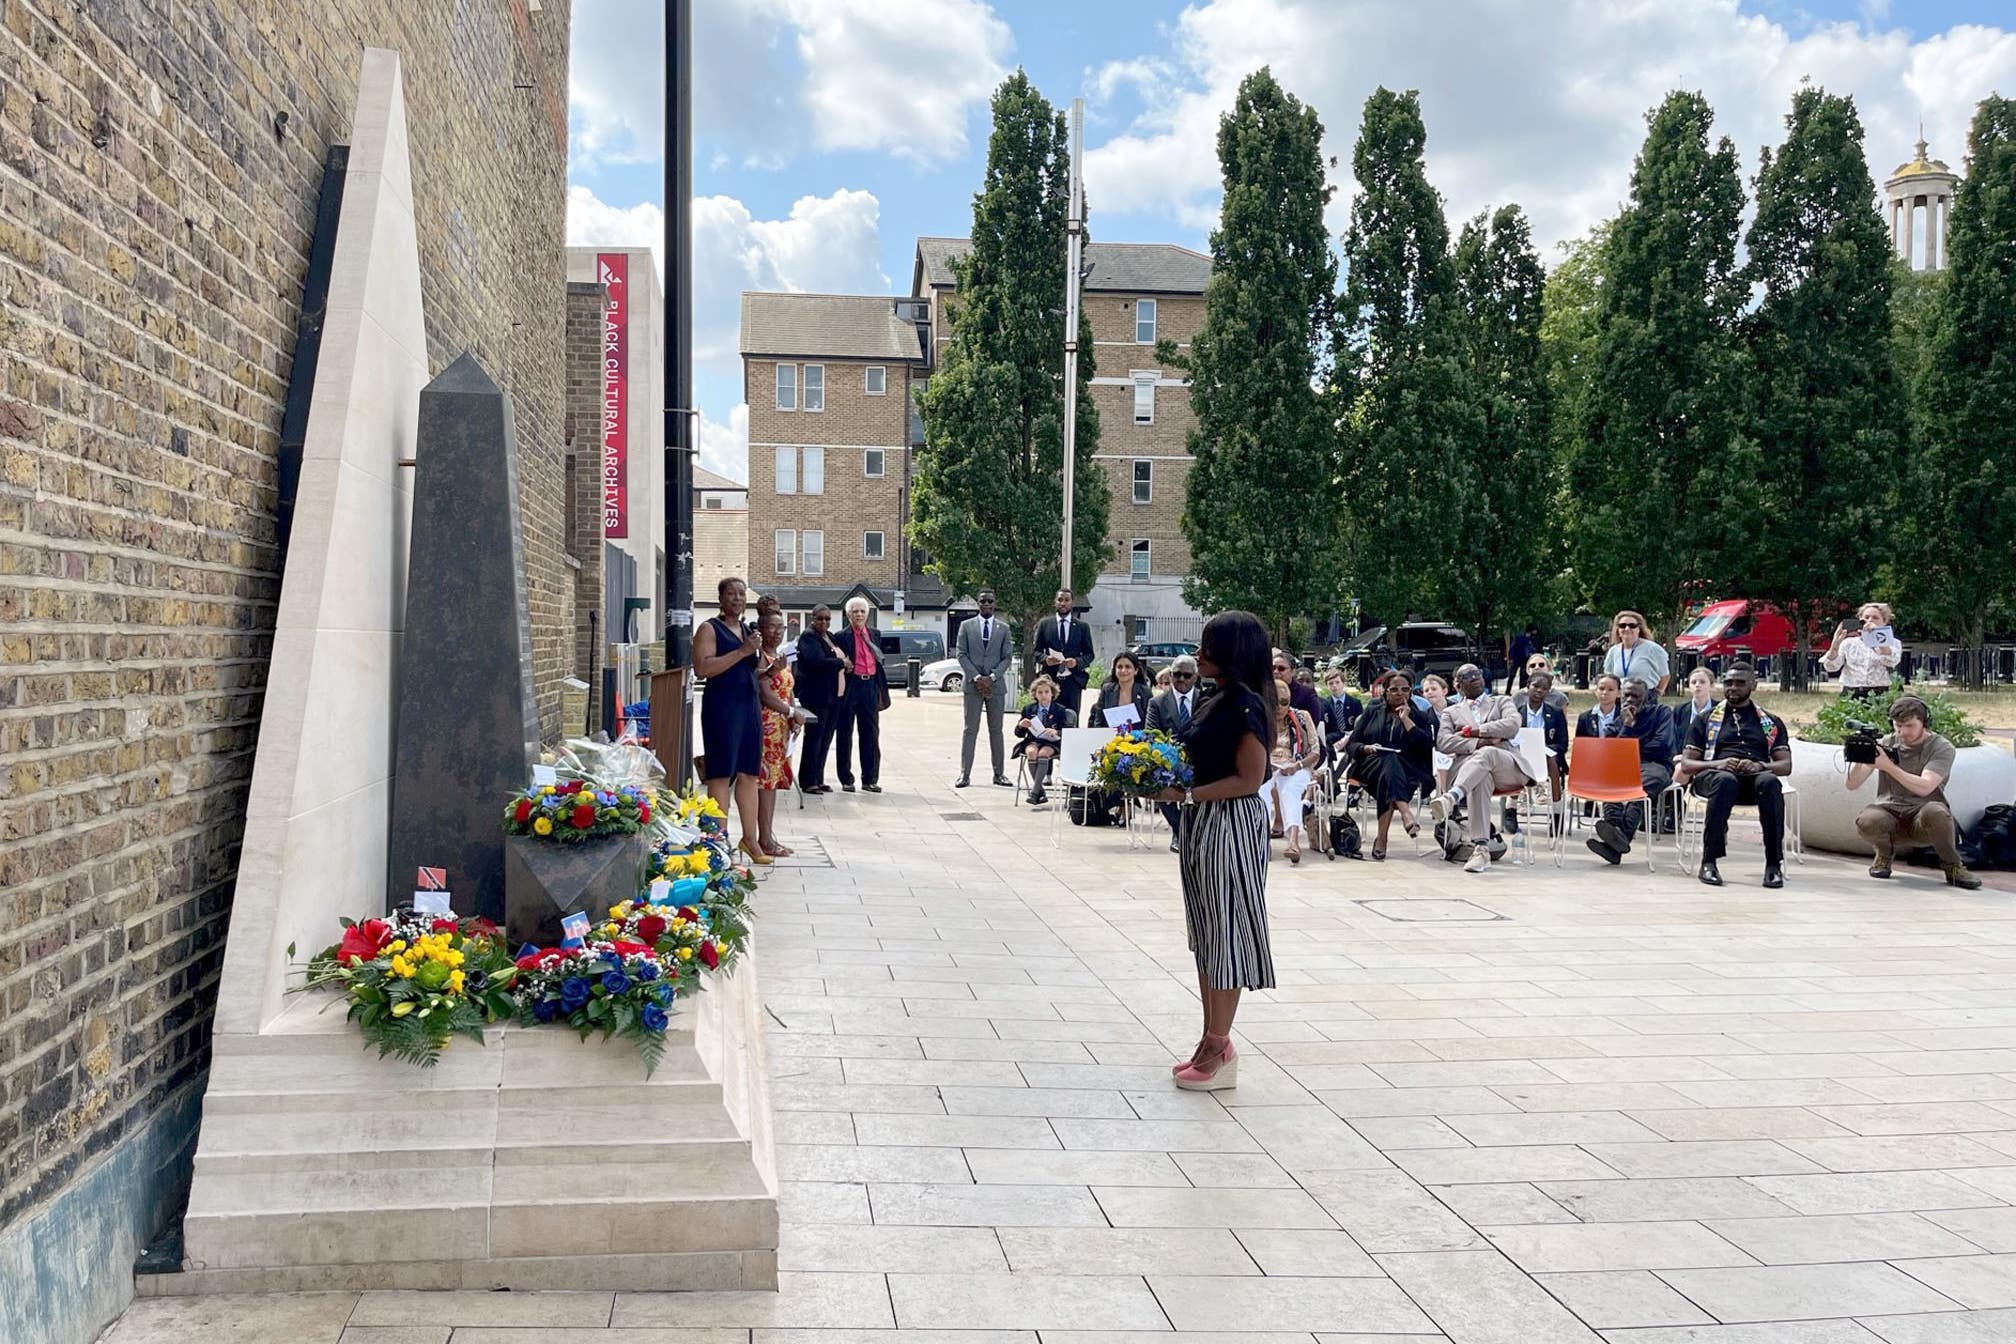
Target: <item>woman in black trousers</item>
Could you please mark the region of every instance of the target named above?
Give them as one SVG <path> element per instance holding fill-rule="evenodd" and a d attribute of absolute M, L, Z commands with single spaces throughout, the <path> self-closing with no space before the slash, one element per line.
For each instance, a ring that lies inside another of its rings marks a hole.
<path fill-rule="evenodd" d="M 1276 688 L 1271 676 L 1271 646 L 1260 620 L 1248 612 L 1220 612 L 1205 624 L 1196 656 L 1203 675 L 1216 682 L 1216 690 L 1200 704 L 1182 738 L 1193 770 L 1192 788 L 1164 792 L 1161 801 L 1181 804 L 1189 813 L 1181 832 L 1180 865 L 1188 941 L 1198 970 L 1204 1034 L 1192 1054 L 1172 1068 L 1176 1085 L 1185 1090 L 1215 1091 L 1236 1086 L 1237 1061 L 1230 1037 L 1242 989 L 1269 989 L 1276 984 L 1264 898 L 1269 851 L 1269 812 L 1258 792 L 1268 773 Z"/>

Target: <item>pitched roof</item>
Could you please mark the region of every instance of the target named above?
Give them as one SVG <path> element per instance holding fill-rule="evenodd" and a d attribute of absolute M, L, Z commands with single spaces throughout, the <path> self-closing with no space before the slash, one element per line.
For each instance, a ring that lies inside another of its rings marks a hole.
<path fill-rule="evenodd" d="M 693 486 L 694 490 L 717 491 L 746 491 L 748 487 L 745 482 L 736 481 L 697 465 L 693 469 Z"/>
<path fill-rule="evenodd" d="M 760 292 L 743 292 L 740 347 L 743 355 L 791 355 L 912 361 L 922 359 L 922 347 L 916 326 L 897 317 L 891 296 Z"/>
<path fill-rule="evenodd" d="M 1172 243 L 1087 242 L 1086 259 L 1093 269 L 1082 286 L 1087 292 L 1203 293 L 1211 273 L 1210 256 Z M 919 237 L 913 271 L 913 294 L 922 294 L 927 288 L 950 287 L 956 283 L 951 261 L 971 251 L 970 238 Z"/>

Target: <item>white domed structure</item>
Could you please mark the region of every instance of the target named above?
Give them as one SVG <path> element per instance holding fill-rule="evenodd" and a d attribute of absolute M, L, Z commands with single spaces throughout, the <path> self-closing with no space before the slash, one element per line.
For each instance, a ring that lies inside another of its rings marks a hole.
<path fill-rule="evenodd" d="M 1912 269 L 1932 271 L 1943 269 L 1947 262 L 1946 244 L 1953 198 L 1960 179 L 1945 162 L 1930 158 L 1922 131 L 1912 160 L 1900 165 L 1884 185 L 1886 214 L 1895 251 Z M 1924 210 L 1924 231 L 1918 229 L 1918 210 Z"/>

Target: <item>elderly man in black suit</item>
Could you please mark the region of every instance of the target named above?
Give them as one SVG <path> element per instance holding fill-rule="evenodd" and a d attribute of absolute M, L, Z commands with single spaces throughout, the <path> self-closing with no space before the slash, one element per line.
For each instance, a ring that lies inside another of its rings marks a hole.
<path fill-rule="evenodd" d="M 794 657 L 797 698 L 814 717 L 806 727 L 799 765 L 798 780 L 801 791 L 808 794 L 830 793 L 832 787 L 824 782 L 825 767 L 838 722 L 840 705 L 844 694 L 845 676 L 840 654 L 829 635 L 830 609 L 823 604 L 813 607 L 807 627 L 796 641 Z"/>
<path fill-rule="evenodd" d="M 1193 656 L 1185 654 L 1176 658 L 1170 665 L 1172 688 L 1157 693 L 1150 702 L 1146 726 L 1151 730 L 1161 731 L 1179 739 L 1188 728 L 1200 699 L 1197 662 Z M 1175 804 L 1162 803 L 1160 809 L 1172 832 L 1170 847 L 1172 852 L 1180 851 L 1180 812 Z"/>
<path fill-rule="evenodd" d="M 1081 616 L 1073 613 L 1073 592 L 1066 588 L 1058 590 L 1055 597 L 1056 615 L 1044 618 L 1039 624 L 1033 648 L 1037 670 L 1051 676 L 1059 685 L 1058 699 L 1078 720 L 1081 699 L 1089 680 L 1090 669 L 1096 655 L 1091 631 Z"/>

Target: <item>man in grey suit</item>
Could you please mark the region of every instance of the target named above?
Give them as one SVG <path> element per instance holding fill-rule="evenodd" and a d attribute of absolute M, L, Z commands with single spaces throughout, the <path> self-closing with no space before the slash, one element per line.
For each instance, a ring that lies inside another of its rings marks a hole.
<path fill-rule="evenodd" d="M 993 767 L 993 783 L 998 786 L 1014 787 L 1004 770 L 1003 712 L 1006 694 L 1005 674 L 1012 660 L 1008 624 L 996 615 L 996 598 L 992 590 L 981 590 L 977 600 L 980 615 L 962 622 L 954 642 L 963 680 L 965 720 L 961 756 L 961 772 L 954 787 L 969 787 L 981 714 L 985 709 Z"/>

